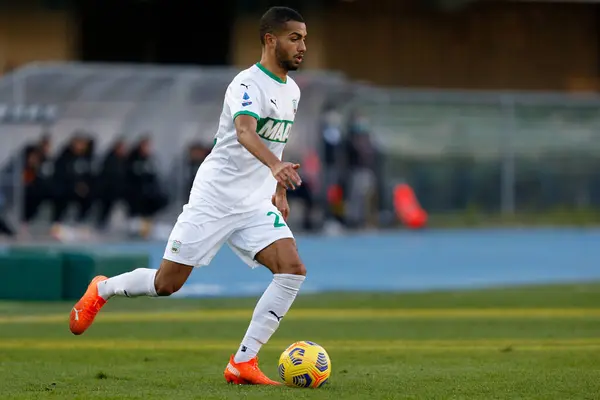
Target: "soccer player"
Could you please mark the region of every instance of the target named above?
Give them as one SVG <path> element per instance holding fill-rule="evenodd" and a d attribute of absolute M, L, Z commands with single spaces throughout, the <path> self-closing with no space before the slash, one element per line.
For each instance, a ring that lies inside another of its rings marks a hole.
<path fill-rule="evenodd" d="M 159 270 L 141 268 L 110 278 L 98 276 L 93 279 L 86 292 L 70 312 L 70 330 L 78 336 L 89 328 L 98 312 L 112 296 L 169 296 L 181 288 L 194 268 L 208 265 L 225 242 L 250 267 L 265 265 L 273 274 L 273 280 L 257 303 L 250 324 L 237 352 L 231 356 L 224 372 L 227 383 L 279 385 L 262 373 L 258 367 L 257 354 L 274 333 L 291 306 L 305 278 L 306 270 L 298 254 L 293 235 L 286 223 L 289 210 L 286 194 L 287 189 L 293 190 L 302 183 L 297 171 L 300 165 L 282 161 L 283 151 L 292 128 L 300 97 L 300 89 L 287 72 L 300 68 L 305 52 L 306 26 L 300 14 L 290 8 L 272 7 L 262 17 L 260 23 L 261 61 L 238 74 L 227 88 L 214 148 L 198 170 L 188 201 L 173 228 Z"/>

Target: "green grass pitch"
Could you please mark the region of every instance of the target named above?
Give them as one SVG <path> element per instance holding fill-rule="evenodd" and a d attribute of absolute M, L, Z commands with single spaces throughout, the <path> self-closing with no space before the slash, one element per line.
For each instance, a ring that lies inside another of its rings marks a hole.
<path fill-rule="evenodd" d="M 73 303 L 24 303 L 0 302 L 0 399 L 11 399 L 363 399 L 600 399 L 600 283 L 465 291 L 403 294 L 342 294 L 300 295 L 273 338 L 260 352 L 260 363 L 263 370 L 275 380 L 278 356 L 286 346 L 297 340 L 315 341 L 328 349 L 332 362 L 331 382 L 322 389 L 306 389 L 232 386 L 225 383 L 222 374 L 230 354 L 236 350 L 248 324 L 256 299 L 116 299 L 109 302 L 88 332 L 77 338 L 68 331 L 68 315 Z"/>

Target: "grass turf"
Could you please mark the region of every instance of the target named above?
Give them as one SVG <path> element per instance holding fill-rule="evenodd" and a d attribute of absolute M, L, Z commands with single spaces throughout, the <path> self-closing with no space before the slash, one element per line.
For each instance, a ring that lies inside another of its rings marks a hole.
<path fill-rule="evenodd" d="M 256 299 L 216 299 L 194 300 L 160 299 L 114 299 L 104 308 L 93 327 L 80 338 L 69 334 L 67 318 L 73 303 L 22 303 L 0 302 L 0 398 L 5 399 L 164 399 L 293 398 L 328 399 L 421 399 L 425 398 L 484 399 L 599 399 L 600 389 L 600 284 L 510 288 L 472 291 L 400 294 L 333 294 L 300 296 L 272 340 L 261 352 L 261 367 L 275 379 L 278 355 L 287 345 L 296 340 L 313 340 L 324 346 L 332 358 L 332 375 L 329 386 L 316 390 L 263 387 L 242 387 L 226 385 L 222 376 L 225 365 L 244 333 Z"/>

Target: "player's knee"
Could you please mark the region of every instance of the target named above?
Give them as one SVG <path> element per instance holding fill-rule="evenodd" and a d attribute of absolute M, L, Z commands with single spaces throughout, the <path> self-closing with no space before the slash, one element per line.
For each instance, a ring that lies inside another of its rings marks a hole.
<path fill-rule="evenodd" d="M 155 282 L 155 288 L 158 296 L 169 296 L 179 291 L 186 281 L 193 268 L 189 266 L 172 262 L 164 259 L 159 269 L 156 274 L 154 284 Z"/>
<path fill-rule="evenodd" d="M 302 262 L 298 261 L 294 261 L 292 262 L 284 262 L 280 263 L 279 270 L 280 273 L 297 275 L 306 276 L 307 271 L 305 266 Z"/>
<path fill-rule="evenodd" d="M 178 282 L 168 281 L 157 280 L 155 283 L 156 293 L 157 291 L 158 296 L 169 296 L 175 293 L 180 290 L 183 284 Z"/>

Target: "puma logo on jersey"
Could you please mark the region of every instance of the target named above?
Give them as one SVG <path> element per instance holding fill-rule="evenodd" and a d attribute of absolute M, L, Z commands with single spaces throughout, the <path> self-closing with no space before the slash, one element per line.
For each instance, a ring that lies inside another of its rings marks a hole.
<path fill-rule="evenodd" d="M 257 132 L 259 136 L 267 140 L 275 142 L 284 143 L 288 142 L 289 135 L 294 121 L 284 120 L 277 120 L 270 118 L 263 118 L 265 119 L 260 119 L 257 125 Z"/>
<path fill-rule="evenodd" d="M 239 85 L 246 87 L 244 88 L 248 89 L 250 85 L 248 85 L 242 83 Z"/>
<path fill-rule="evenodd" d="M 277 107 L 278 109 L 276 102 L 276 100 L 272 99 L 269 101 L 276 106 L 274 107 Z"/>

